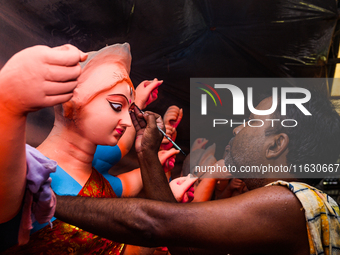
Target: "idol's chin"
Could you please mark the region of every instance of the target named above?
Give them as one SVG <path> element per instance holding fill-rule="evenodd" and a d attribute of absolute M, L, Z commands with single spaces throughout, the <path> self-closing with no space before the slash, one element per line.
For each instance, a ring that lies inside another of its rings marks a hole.
<path fill-rule="evenodd" d="M 100 144 L 98 145 L 109 146 L 116 146 L 120 138 L 118 138 L 118 139 L 114 137 L 114 139 L 112 139 L 106 143 L 104 144 Z"/>

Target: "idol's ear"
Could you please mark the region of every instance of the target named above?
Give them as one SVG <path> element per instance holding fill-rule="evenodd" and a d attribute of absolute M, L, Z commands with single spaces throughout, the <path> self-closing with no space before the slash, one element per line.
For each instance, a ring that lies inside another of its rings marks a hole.
<path fill-rule="evenodd" d="M 288 135 L 285 133 L 281 133 L 279 134 L 273 135 L 269 138 L 269 142 L 267 146 L 266 153 L 266 158 L 269 159 L 274 159 L 279 157 L 285 153 L 288 149 L 289 139 Z"/>

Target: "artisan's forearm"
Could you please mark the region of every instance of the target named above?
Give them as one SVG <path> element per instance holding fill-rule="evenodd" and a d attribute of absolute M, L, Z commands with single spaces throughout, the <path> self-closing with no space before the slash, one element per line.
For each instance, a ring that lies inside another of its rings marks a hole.
<path fill-rule="evenodd" d="M 119 242 L 150 247 L 164 245 L 164 242 L 159 241 L 163 233 L 162 226 L 166 225 L 163 219 L 164 212 L 161 212 L 157 201 L 129 198 L 130 199 L 118 198 L 91 198 L 85 197 L 57 196 L 57 206 L 55 216 L 61 220 L 97 235 Z"/>
<path fill-rule="evenodd" d="M 155 200 L 170 202 L 177 202 L 173 195 L 168 183 L 167 179 L 162 166 L 158 158 L 158 154 L 151 151 L 149 152 L 138 153 L 138 158 L 142 177 L 144 190 L 147 198 Z"/>
<path fill-rule="evenodd" d="M 187 204 L 171 203 L 135 198 L 98 198 L 62 196 L 57 196 L 57 206 L 55 216 L 59 219 L 68 223 L 105 238 L 119 242 L 141 246 L 154 247 L 162 246 L 173 247 L 173 246 L 184 247 L 208 248 L 214 250 L 219 250 L 226 245 L 230 245 L 225 235 L 229 236 L 228 229 L 221 228 L 222 222 L 213 214 L 222 215 L 226 215 L 226 210 L 218 211 L 217 205 L 213 206 L 202 203 Z"/>

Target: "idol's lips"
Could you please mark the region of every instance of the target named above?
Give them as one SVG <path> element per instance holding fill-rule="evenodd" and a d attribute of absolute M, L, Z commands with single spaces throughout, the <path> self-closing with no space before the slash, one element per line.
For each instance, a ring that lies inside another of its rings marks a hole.
<path fill-rule="evenodd" d="M 118 134 L 122 135 L 123 134 L 125 130 L 120 128 L 116 128 L 115 130 Z"/>

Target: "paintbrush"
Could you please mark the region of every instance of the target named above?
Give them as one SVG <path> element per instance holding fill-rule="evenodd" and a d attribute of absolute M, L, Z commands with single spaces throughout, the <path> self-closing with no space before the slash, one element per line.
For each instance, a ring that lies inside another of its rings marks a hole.
<path fill-rule="evenodd" d="M 158 130 L 173 144 L 175 148 L 179 150 L 180 152 L 186 156 L 186 155 L 182 149 L 166 134 L 162 129 L 157 126 Z M 137 106 L 136 107 L 144 116 L 144 111 L 142 111 L 135 103 L 132 103 L 131 107 L 130 105 L 130 110 L 133 106 Z"/>

